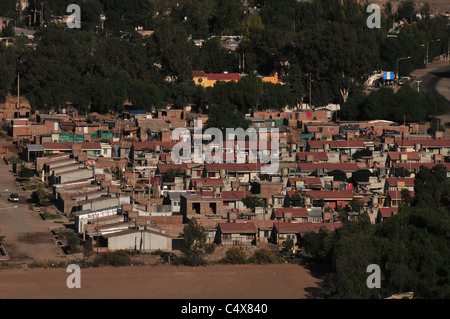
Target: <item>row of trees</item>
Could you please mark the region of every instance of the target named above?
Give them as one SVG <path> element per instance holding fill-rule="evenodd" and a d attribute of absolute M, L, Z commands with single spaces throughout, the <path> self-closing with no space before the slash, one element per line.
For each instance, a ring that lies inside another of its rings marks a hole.
<path fill-rule="evenodd" d="M 190 103 L 202 107 L 224 100 L 237 106 L 238 110 L 244 112 L 252 108 L 280 108 L 287 105 L 293 106 L 302 101 L 309 102 L 309 87 L 313 105 L 324 105 L 331 102 L 342 103 L 351 95 L 361 92 L 364 81 L 375 70 L 394 70 L 398 58 L 409 54 L 413 59 L 401 62 L 400 73 L 407 74 L 411 69 L 423 66 L 427 41 L 440 38 L 440 42 L 430 44 L 430 57 L 446 50 L 446 19 L 436 18 L 423 20 L 414 25 L 404 27 L 398 37 L 386 37 L 391 15 L 396 19 L 405 14 L 388 12 L 383 15 L 381 29 L 369 29 L 366 24 L 367 15 L 365 6 L 354 0 L 339 2 L 328 0 L 316 0 L 309 2 L 285 0 L 250 1 L 250 6 L 245 8 L 239 0 L 136 1 L 91 0 L 80 3 L 83 24 L 81 29 L 67 29 L 64 24 L 56 26 L 49 24 L 38 32 L 36 50 L 29 48 L 22 37 L 14 37 L 14 47 L 0 47 L 0 70 L 7 75 L 0 80 L 0 99 L 4 101 L 6 93 L 17 93 L 17 73 L 21 75 L 21 91 L 39 108 L 59 108 L 70 102 L 82 111 L 120 111 L 125 100 L 131 101 L 136 108 L 152 109 L 168 103 L 179 107 Z M 203 70 L 207 72 L 243 72 L 251 74 L 269 75 L 276 71 L 287 85 L 284 86 L 263 83 L 253 76 L 245 77 L 240 84 L 219 85 L 209 91 L 192 84 L 192 70 Z M 51 22 L 53 16 L 63 16 L 70 1 L 43 0 L 30 3 L 29 11 L 43 4 L 45 22 Z M 212 35 L 243 35 L 244 39 L 235 52 L 226 51 Z M 34 26 L 40 25 L 40 15 L 24 11 L 22 24 Z M 140 26 L 155 31 L 151 37 L 143 38 L 134 29 Z M 197 48 L 192 39 L 204 39 L 203 45 Z M 103 27 L 99 18 L 102 12 L 107 17 Z M 252 6 L 262 5 L 259 11 L 249 11 Z"/>
<path fill-rule="evenodd" d="M 450 110 L 450 106 L 443 96 L 429 92 L 418 92 L 409 85 L 407 83 L 396 92 L 390 87 L 384 87 L 372 92 L 368 95 L 361 93 L 350 96 L 346 103 L 344 103 L 340 112 L 340 118 L 343 120 L 370 120 L 377 119 L 390 120 L 401 123 L 405 121 L 410 122 L 419 122 L 428 120 L 433 115 L 445 114 Z"/>
<path fill-rule="evenodd" d="M 450 298 L 450 292 L 448 263 L 450 262 L 450 228 L 449 217 L 450 182 L 446 177 L 446 170 L 444 166 L 438 165 L 431 169 L 422 166 L 415 178 L 415 196 L 412 200 L 405 197 L 408 192 L 403 192 L 402 205 L 398 214 L 376 226 L 370 223 L 367 213 L 362 213 L 356 221 L 343 220 L 344 225 L 334 232 L 322 230 L 317 233 L 306 233 L 303 240 L 305 252 L 313 256 L 316 262 L 326 267 L 325 284 L 331 296 L 338 298 L 384 298 L 396 293 L 412 291 L 417 298 Z M 366 268 L 372 264 L 380 265 L 381 272 L 381 289 L 369 289 L 365 283 L 369 275 Z"/>

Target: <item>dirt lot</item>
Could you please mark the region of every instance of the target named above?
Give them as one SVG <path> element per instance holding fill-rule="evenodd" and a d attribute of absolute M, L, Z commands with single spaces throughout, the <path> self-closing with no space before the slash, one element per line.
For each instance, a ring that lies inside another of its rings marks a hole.
<path fill-rule="evenodd" d="M 0 299 L 145 299 L 298 299 L 311 298 L 317 289 L 320 280 L 312 276 L 308 270 L 296 264 L 276 264 L 272 265 L 216 265 L 205 267 L 172 266 L 168 265 L 129 267 L 115 267 L 81 269 L 81 288 L 67 288 L 66 281 L 71 273 L 66 272 L 66 268 L 30 269 L 6 269 L 0 270 Z"/>
<path fill-rule="evenodd" d="M 416 6 L 416 10 L 419 10 L 423 3 L 428 2 L 433 12 L 444 14 L 449 11 L 450 11 L 450 2 L 447 0 L 429 0 L 425 1 L 418 2 L 415 1 Z M 390 1 L 395 12 L 397 9 L 398 4 L 402 2 L 402 0 L 370 0 L 369 2 L 384 6 L 384 4 Z"/>

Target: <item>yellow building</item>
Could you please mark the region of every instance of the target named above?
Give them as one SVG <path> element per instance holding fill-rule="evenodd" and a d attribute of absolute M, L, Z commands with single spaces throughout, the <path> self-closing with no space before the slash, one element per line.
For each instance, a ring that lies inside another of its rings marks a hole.
<path fill-rule="evenodd" d="M 275 73 L 274 75 L 262 77 L 262 82 L 269 82 L 275 84 L 282 84 L 283 82 L 279 79 L 278 74 L 279 73 Z"/>
<path fill-rule="evenodd" d="M 216 82 L 219 81 L 229 82 L 230 81 L 238 81 L 242 78 L 241 77 L 238 73 L 206 73 L 203 71 L 194 71 L 193 74 L 193 80 L 195 84 L 204 86 L 205 87 L 213 87 Z"/>

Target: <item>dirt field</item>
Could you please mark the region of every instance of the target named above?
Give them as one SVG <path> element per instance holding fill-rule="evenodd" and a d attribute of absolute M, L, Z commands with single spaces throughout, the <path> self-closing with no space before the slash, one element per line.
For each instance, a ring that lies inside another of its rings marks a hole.
<path fill-rule="evenodd" d="M 437 13 L 445 14 L 445 13 L 450 11 L 450 2 L 447 0 L 426 0 L 428 1 L 415 2 L 416 6 L 416 10 L 419 10 L 423 3 L 428 2 L 430 5 L 432 12 Z M 391 2 L 393 10 L 396 11 L 397 9 L 398 4 L 402 2 L 402 0 L 371 0 L 368 2 L 372 3 L 377 4 L 382 6 L 389 1 Z"/>
<path fill-rule="evenodd" d="M 273 265 L 216 265 L 205 267 L 194 267 L 161 265 L 155 266 L 91 268 L 87 269 L 81 269 L 81 288 L 75 288 L 69 289 L 65 283 L 70 274 L 64 268 L 32 269 L 8 269 L 0 270 L 0 299 L 154 299 L 300 299 L 311 298 L 318 286 L 320 280 L 312 276 L 308 270 L 296 264 L 277 264 Z"/>

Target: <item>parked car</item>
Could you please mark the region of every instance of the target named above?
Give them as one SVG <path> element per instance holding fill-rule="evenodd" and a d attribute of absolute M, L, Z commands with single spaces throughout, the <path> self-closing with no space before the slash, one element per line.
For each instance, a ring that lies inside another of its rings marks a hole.
<path fill-rule="evenodd" d="M 19 195 L 16 193 L 12 193 L 11 195 L 10 193 L 9 201 L 19 201 Z"/>

